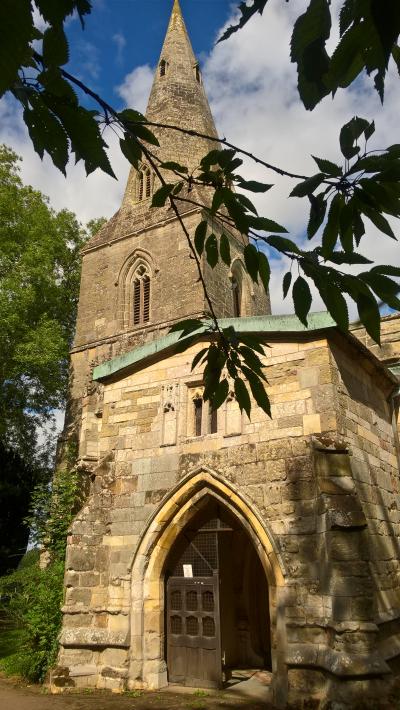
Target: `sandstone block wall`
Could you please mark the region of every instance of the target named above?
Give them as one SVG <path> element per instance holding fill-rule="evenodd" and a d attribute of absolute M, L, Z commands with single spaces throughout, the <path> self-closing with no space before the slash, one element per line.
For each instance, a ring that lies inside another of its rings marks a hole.
<path fill-rule="evenodd" d="M 201 372 L 190 373 L 191 360 L 201 342 L 186 353 L 167 356 L 126 376 L 100 384 L 101 398 L 88 397 L 83 404 L 80 455 L 93 458 L 91 495 L 72 526 L 67 555 L 66 594 L 59 664 L 71 685 L 106 687 L 154 687 L 165 682 L 164 637 L 158 626 L 132 637 L 132 628 L 144 628 L 143 605 L 151 591 L 132 568 L 135 552 L 151 519 L 174 491 L 196 471 L 209 471 L 245 500 L 262 522 L 274 549 L 283 585 L 271 581 L 272 650 L 275 676 L 281 691 L 286 682 L 290 692 L 311 692 L 348 694 L 370 679 L 390 675 L 391 658 L 396 656 L 399 577 L 397 546 L 399 504 L 391 414 L 384 392 L 393 385 L 375 365 L 361 357 L 356 361 L 352 348 L 343 337 L 314 339 L 311 335 L 286 340 L 270 337 L 265 362 L 273 419 L 268 419 L 255 405 L 251 421 L 239 413 L 234 399 L 218 411 L 218 433 L 195 437 L 191 428 L 193 390 L 201 386 Z M 151 618 L 158 619 L 164 613 L 158 601 Z"/>

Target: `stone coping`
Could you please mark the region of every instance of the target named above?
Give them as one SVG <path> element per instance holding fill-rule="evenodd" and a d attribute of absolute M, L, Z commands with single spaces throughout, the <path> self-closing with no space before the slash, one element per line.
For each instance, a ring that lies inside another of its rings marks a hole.
<path fill-rule="evenodd" d="M 277 336 L 283 333 L 308 333 L 324 329 L 336 327 L 336 323 L 327 312 L 315 312 L 308 315 L 308 327 L 304 326 L 295 315 L 258 316 L 242 318 L 219 319 L 219 323 L 222 329 L 232 325 L 237 333 L 266 333 Z M 94 368 L 93 379 L 98 380 L 109 377 L 129 367 L 138 365 L 144 361 L 174 347 L 180 339 L 181 331 L 176 331 L 134 349 L 122 355 L 112 359 Z M 206 325 L 195 332 L 200 336 L 208 331 Z"/>
<path fill-rule="evenodd" d="M 328 311 L 309 313 L 307 327 L 294 315 L 273 315 L 218 319 L 222 329 L 231 326 L 239 333 L 256 333 L 260 335 L 265 334 L 272 338 L 279 338 L 283 335 L 300 336 L 338 328 Z M 173 353 L 178 343 L 185 343 L 185 338 L 180 339 L 181 331 L 176 331 L 131 350 L 124 354 L 111 359 L 95 367 L 93 371 L 93 381 L 102 380 L 121 373 L 129 368 L 143 366 L 157 356 L 166 356 L 169 352 Z M 395 363 L 388 367 L 383 364 L 380 360 L 349 331 L 343 334 L 381 369 L 392 382 L 398 384 L 400 377 L 400 364 Z M 187 338 L 197 334 L 199 338 L 209 333 L 208 326 L 204 325 Z"/>

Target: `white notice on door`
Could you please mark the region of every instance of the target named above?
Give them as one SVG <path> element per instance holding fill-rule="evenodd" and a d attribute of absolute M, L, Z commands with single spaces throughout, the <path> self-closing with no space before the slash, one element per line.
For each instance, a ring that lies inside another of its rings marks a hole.
<path fill-rule="evenodd" d="M 193 578 L 193 572 L 192 565 L 190 564 L 184 564 L 183 567 L 183 573 L 185 578 Z"/>

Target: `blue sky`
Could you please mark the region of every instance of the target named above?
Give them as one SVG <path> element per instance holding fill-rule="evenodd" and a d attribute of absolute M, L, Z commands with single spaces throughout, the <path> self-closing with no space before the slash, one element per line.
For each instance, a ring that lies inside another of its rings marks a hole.
<path fill-rule="evenodd" d="M 172 0 L 94 0 L 92 14 L 87 16 L 84 32 L 77 18 L 68 22 L 67 31 L 70 44 L 71 60 L 67 68 L 91 87 L 98 91 L 111 103 L 117 102 L 115 87 L 123 82 L 125 76 L 137 66 L 146 65 L 155 66 L 159 56 L 172 8 Z M 221 28 L 229 16 L 231 8 L 239 4 L 239 0 L 235 3 L 230 0 L 181 0 L 182 9 L 196 55 L 201 60 L 209 54 Z"/>
<path fill-rule="evenodd" d="M 364 75 L 349 90 L 337 92 L 334 101 L 328 97 L 312 112 L 306 111 L 298 98 L 296 68 L 290 61 L 290 38 L 294 22 L 308 4 L 308 0 L 269 0 L 262 18 L 258 15 L 242 30 L 223 43 L 214 45 L 225 23 L 231 23 L 240 0 L 181 0 L 182 9 L 195 52 L 202 63 L 204 83 L 219 133 L 243 148 L 271 163 L 295 173 L 311 175 L 317 170 L 312 155 L 341 162 L 338 139 L 341 126 L 356 115 L 375 120 L 377 129 L 370 148 L 399 143 L 400 94 L 398 73 L 392 63 L 387 83 L 385 103 L 382 107 L 371 80 Z M 67 29 L 71 45 L 71 62 L 67 67 L 118 109 L 126 105 L 144 111 L 172 7 L 172 0 L 93 0 L 94 8 L 83 32 L 77 19 L 69 20 Z M 118 180 L 96 171 L 87 178 L 82 163 L 68 165 L 67 180 L 52 164 L 47 155 L 42 162 L 34 152 L 20 113 L 10 96 L 0 100 L 0 141 L 9 145 L 23 158 L 21 175 L 24 181 L 47 194 L 54 209 L 69 208 L 84 222 L 99 216 L 111 217 L 119 207 L 124 193 L 129 166 L 120 150 L 117 136 L 111 131 L 105 134 L 109 147 L 109 156 Z M 246 159 L 241 173 L 247 178 L 275 184 L 274 188 L 254 199 L 260 213 L 288 227 L 290 238 L 304 244 L 304 231 L 308 218 L 308 206 L 306 201 L 288 197 L 294 183 Z M 380 234 L 370 223 L 363 245 L 364 253 L 379 263 L 400 264 L 398 243 Z M 288 268 L 287 259 L 276 256 L 273 261 L 271 292 L 274 313 L 291 312 L 293 307 L 291 299 L 282 300 L 282 276 Z M 313 310 L 324 308 L 320 298 L 314 293 Z M 343 0 L 332 0 L 333 13 L 337 15 Z M 333 51 L 337 38 L 337 22 L 329 47 Z"/>

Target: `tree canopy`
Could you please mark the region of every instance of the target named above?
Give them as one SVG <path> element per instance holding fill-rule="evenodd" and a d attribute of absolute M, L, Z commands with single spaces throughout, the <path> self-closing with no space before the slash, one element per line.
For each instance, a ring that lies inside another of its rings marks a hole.
<path fill-rule="evenodd" d="M 0 149 L 0 330 L 2 335 L 0 349 L 0 440 L 27 460 L 32 461 L 39 426 L 51 421 L 55 409 L 64 406 L 68 376 L 68 354 L 74 332 L 80 273 L 79 251 L 87 235 L 71 212 L 63 211 L 57 213 L 50 208 L 47 200 L 42 194 L 23 184 L 18 174 L 18 157 L 3 145 Z"/>
<path fill-rule="evenodd" d="M 247 385 L 259 406 L 269 413 L 268 397 L 263 382 L 262 345 L 253 338 L 239 336 L 233 328 L 221 329 L 202 275 L 202 254 L 212 268 L 220 259 L 231 264 L 226 234 L 217 239 L 209 226 L 216 217 L 227 230 L 234 228 L 251 238 L 243 253 L 249 277 L 268 288 L 271 268 L 265 246 L 289 257 L 293 267 L 283 277 L 284 296 L 291 292 L 296 314 L 305 325 L 313 301 L 309 283 L 314 283 L 327 309 L 341 329 L 348 329 L 349 319 L 346 298 L 355 301 L 360 319 L 373 340 L 380 341 L 380 301 L 393 308 L 400 308 L 398 277 L 400 269 L 392 265 L 371 265 L 362 252 L 362 239 L 371 222 L 385 238 L 397 239 L 386 216 L 400 217 L 400 143 L 379 150 L 373 147 L 374 122 L 355 116 L 340 129 L 339 140 L 341 154 L 335 163 L 320 156 L 314 158 L 318 171 L 313 175 L 298 175 L 269 163 L 222 138 L 215 146 L 193 173 L 176 162 L 162 163 L 157 156 L 157 124 L 133 109 L 118 111 L 64 68 L 70 57 L 64 22 L 75 11 L 83 24 L 92 7 L 90 0 L 36 0 L 36 6 L 48 26 L 42 34 L 34 27 L 32 0 L 3 0 L 0 10 L 0 95 L 9 90 L 22 105 L 24 119 L 34 146 L 40 157 L 46 152 L 63 173 L 71 153 L 84 162 L 87 174 L 98 168 L 113 176 L 102 133 L 103 126 L 111 126 L 119 134 L 121 150 L 135 168 L 144 159 L 158 177 L 159 187 L 153 197 L 153 208 L 169 203 L 181 225 L 204 288 L 208 309 L 202 320 L 188 321 L 173 326 L 181 331 L 182 348 L 188 346 L 204 329 L 211 334 L 211 345 L 203 352 L 205 395 L 216 408 L 222 404 L 233 380 L 239 406 L 250 415 L 251 401 Z M 327 96 L 347 87 L 364 71 L 371 77 L 383 103 L 385 79 L 390 60 L 400 69 L 400 4 L 395 0 L 343 0 L 338 19 L 334 16 L 330 0 L 310 0 L 307 9 L 295 20 L 290 49 L 292 62 L 297 65 L 299 94 L 305 107 L 311 110 Z M 269 215 L 259 215 L 248 194 L 272 190 L 272 183 L 247 180 L 239 172 L 244 154 L 263 166 L 268 173 L 285 175 L 296 181 L 290 196 L 307 200 L 310 212 L 306 230 L 311 247 L 305 250 L 287 236 L 287 229 Z M 206 185 L 214 195 L 194 235 L 188 233 L 178 211 L 179 202 L 188 200 L 187 194 L 193 184 Z M 267 0 L 240 3 L 238 23 L 228 29 L 219 41 L 225 41 L 259 13 L 268 11 Z M 327 50 L 327 43 L 337 22 L 339 41 L 331 56 Z M 166 129 L 197 135 L 190 127 L 162 126 Z M 86 108 L 78 96 L 87 97 L 98 108 Z M 362 266 L 356 275 L 338 267 Z"/>

